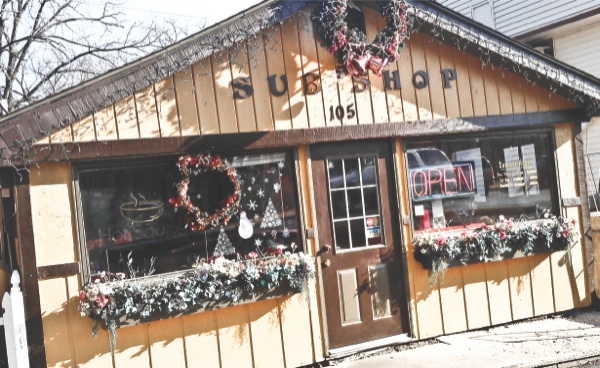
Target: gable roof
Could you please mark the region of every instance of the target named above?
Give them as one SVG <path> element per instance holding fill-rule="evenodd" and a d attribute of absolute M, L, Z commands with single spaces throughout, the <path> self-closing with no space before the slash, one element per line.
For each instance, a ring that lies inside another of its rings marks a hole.
<path fill-rule="evenodd" d="M 259 33 L 270 26 L 281 22 L 316 2 L 315 0 L 266 0 L 253 7 L 164 49 L 149 55 L 141 59 L 12 113 L 0 119 L 0 166 L 10 165 L 12 159 L 35 141 L 85 117 L 199 61 L 228 48 Z M 558 92 L 587 107 L 590 115 L 600 112 L 600 80 L 568 65 L 546 56 L 524 45 L 434 2 L 426 1 L 411 1 L 416 29 L 429 34 L 477 56 L 485 63 L 489 62 L 522 75 L 532 82 Z M 364 5 L 379 9 L 375 1 L 366 1 Z"/>

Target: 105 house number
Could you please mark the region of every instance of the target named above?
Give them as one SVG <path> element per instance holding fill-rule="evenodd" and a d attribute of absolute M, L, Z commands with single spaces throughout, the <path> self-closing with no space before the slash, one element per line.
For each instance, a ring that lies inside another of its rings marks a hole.
<path fill-rule="evenodd" d="M 347 105 L 345 109 L 342 105 L 334 106 L 330 106 L 329 113 L 329 121 L 333 121 L 335 119 L 339 120 L 343 120 L 344 118 L 349 119 L 353 119 L 356 115 L 356 111 L 353 103 Z"/>

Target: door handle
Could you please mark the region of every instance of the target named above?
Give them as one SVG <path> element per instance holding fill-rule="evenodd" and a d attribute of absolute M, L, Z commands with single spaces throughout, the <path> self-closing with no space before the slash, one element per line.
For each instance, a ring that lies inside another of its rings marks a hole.
<path fill-rule="evenodd" d="M 321 251 L 323 253 L 327 253 L 331 252 L 332 248 L 330 244 L 326 244 L 322 246 Z"/>

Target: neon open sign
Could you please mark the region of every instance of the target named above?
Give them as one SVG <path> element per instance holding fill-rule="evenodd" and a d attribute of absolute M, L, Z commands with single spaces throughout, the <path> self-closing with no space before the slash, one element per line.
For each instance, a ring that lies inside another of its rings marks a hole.
<path fill-rule="evenodd" d="M 436 167 L 430 167 L 414 169 L 410 170 L 411 195 L 414 201 L 418 201 L 463 196 L 471 196 L 477 194 L 475 183 L 473 163 L 465 163 L 455 162 L 451 165 Z"/>

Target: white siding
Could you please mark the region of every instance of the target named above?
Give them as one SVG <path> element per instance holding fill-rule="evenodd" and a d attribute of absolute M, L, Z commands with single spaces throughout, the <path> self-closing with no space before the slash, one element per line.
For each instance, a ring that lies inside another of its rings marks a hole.
<path fill-rule="evenodd" d="M 555 23 L 587 12 L 594 9 L 600 8 L 600 0 L 492 0 L 494 8 L 496 30 L 513 37 L 521 35 L 529 32 Z M 471 8 L 487 1 L 477 0 L 435 0 L 443 5 L 466 16 L 471 17 Z"/>
<path fill-rule="evenodd" d="M 600 23 L 589 27 L 585 27 L 577 31 L 554 37 L 555 57 L 560 60 L 566 63 L 574 66 L 590 74 L 600 78 Z"/>

